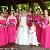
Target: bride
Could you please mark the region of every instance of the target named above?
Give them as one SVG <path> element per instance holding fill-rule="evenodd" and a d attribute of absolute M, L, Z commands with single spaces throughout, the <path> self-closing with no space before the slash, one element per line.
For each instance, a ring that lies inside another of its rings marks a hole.
<path fill-rule="evenodd" d="M 25 11 L 23 11 L 23 13 L 19 16 L 19 20 L 20 24 L 19 22 L 18 33 L 18 40 L 17 40 L 19 45 L 28 45 L 28 31 L 27 20 L 27 16 Z"/>

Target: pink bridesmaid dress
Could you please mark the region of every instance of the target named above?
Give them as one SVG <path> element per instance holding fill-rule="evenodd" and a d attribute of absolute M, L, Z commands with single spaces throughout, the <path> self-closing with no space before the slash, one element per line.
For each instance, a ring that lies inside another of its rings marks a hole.
<path fill-rule="evenodd" d="M 35 15 L 34 18 L 34 20 L 36 28 L 36 33 L 38 42 L 41 43 L 41 26 L 40 28 L 41 21 L 41 17 L 39 15 Z"/>
<path fill-rule="evenodd" d="M 3 46 L 8 43 L 7 32 L 6 24 L 6 20 L 0 20 L 0 46 Z"/>
<path fill-rule="evenodd" d="M 30 29 L 30 25 L 31 27 L 32 25 L 33 16 L 31 15 L 27 15 L 27 24 Z"/>
<path fill-rule="evenodd" d="M 11 43 L 15 43 L 16 37 L 16 23 L 15 19 L 9 19 L 8 31 L 8 42 Z"/>
<path fill-rule="evenodd" d="M 50 48 L 50 26 L 48 24 L 48 19 L 44 19 L 42 23 L 43 24 L 42 31 L 41 42 L 41 47 L 44 48 Z"/>

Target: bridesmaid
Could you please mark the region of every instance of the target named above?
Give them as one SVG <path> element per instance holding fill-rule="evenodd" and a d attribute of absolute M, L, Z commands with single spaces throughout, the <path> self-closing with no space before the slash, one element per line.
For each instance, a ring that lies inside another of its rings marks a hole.
<path fill-rule="evenodd" d="M 11 11 L 11 15 L 7 18 L 7 22 L 8 26 L 7 25 L 8 29 L 8 41 L 11 45 L 11 43 L 15 43 L 16 37 L 16 25 L 17 23 L 15 15 L 14 17 L 14 13 L 15 12 Z"/>
<path fill-rule="evenodd" d="M 32 26 L 33 15 L 32 8 L 30 8 L 27 14 L 27 24 L 30 29 L 30 26 Z"/>
<path fill-rule="evenodd" d="M 0 47 L 5 45 L 7 43 L 6 41 L 7 39 L 5 41 L 5 33 L 7 33 L 5 29 L 6 27 L 6 20 L 3 16 L 3 12 L 0 16 Z"/>
<path fill-rule="evenodd" d="M 41 41 L 41 30 L 40 23 L 41 25 L 40 21 L 41 23 L 41 18 L 40 11 L 41 10 L 37 9 L 34 16 L 34 20 L 36 28 L 37 39 L 40 45 Z"/>
<path fill-rule="evenodd" d="M 41 43 L 41 47 L 46 48 L 50 48 L 50 25 L 48 25 L 49 20 L 48 11 L 46 10 L 44 10 L 44 17 L 45 17 L 42 23 L 43 25 L 42 24 L 43 28 L 42 26 L 42 32 Z"/>

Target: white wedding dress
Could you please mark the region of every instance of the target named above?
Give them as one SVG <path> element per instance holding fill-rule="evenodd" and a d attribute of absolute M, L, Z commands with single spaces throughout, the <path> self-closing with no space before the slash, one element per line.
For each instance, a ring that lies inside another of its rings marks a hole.
<path fill-rule="evenodd" d="M 18 35 L 17 40 L 18 38 L 17 43 L 20 45 L 28 45 L 28 30 L 27 21 L 27 17 L 25 16 L 21 16 L 23 17 L 20 17 L 19 21 L 20 19 L 20 21 L 18 29 L 18 34 L 17 37 Z"/>
<path fill-rule="evenodd" d="M 31 26 L 29 32 L 29 38 L 28 41 L 30 46 L 30 44 L 38 46 L 38 43 L 36 34 L 36 30 L 34 26 Z"/>

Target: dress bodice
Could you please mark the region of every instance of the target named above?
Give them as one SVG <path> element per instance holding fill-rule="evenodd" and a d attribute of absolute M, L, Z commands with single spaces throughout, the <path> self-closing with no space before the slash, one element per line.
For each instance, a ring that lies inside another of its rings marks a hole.
<path fill-rule="evenodd" d="M 20 17 L 20 24 L 19 22 L 20 26 L 24 26 L 25 25 L 26 27 L 27 23 L 27 19 L 24 15 L 24 17 Z"/>
<path fill-rule="evenodd" d="M 9 19 L 9 24 L 12 26 L 16 26 L 15 19 Z"/>
<path fill-rule="evenodd" d="M 10 19 L 9 21 L 10 23 L 15 22 L 15 19 Z"/>
<path fill-rule="evenodd" d="M 34 20 L 35 24 L 39 24 L 41 20 L 41 17 L 37 15 L 35 17 L 34 15 Z"/>
<path fill-rule="evenodd" d="M 21 21 L 19 22 L 23 23 L 26 23 L 27 22 L 27 18 L 25 17 L 21 17 L 20 19 Z"/>
<path fill-rule="evenodd" d="M 38 16 L 35 16 L 34 19 L 35 21 L 39 21 L 40 20 L 40 16 L 36 15 Z"/>
<path fill-rule="evenodd" d="M 6 24 L 6 20 L 0 20 L 0 24 Z"/>
<path fill-rule="evenodd" d="M 45 18 L 40 22 L 42 23 L 42 27 L 45 27 L 47 24 L 48 26 L 49 20 L 46 18 Z"/>
<path fill-rule="evenodd" d="M 31 15 L 27 15 L 27 17 L 28 21 L 32 21 L 32 17 L 34 16 Z"/>

